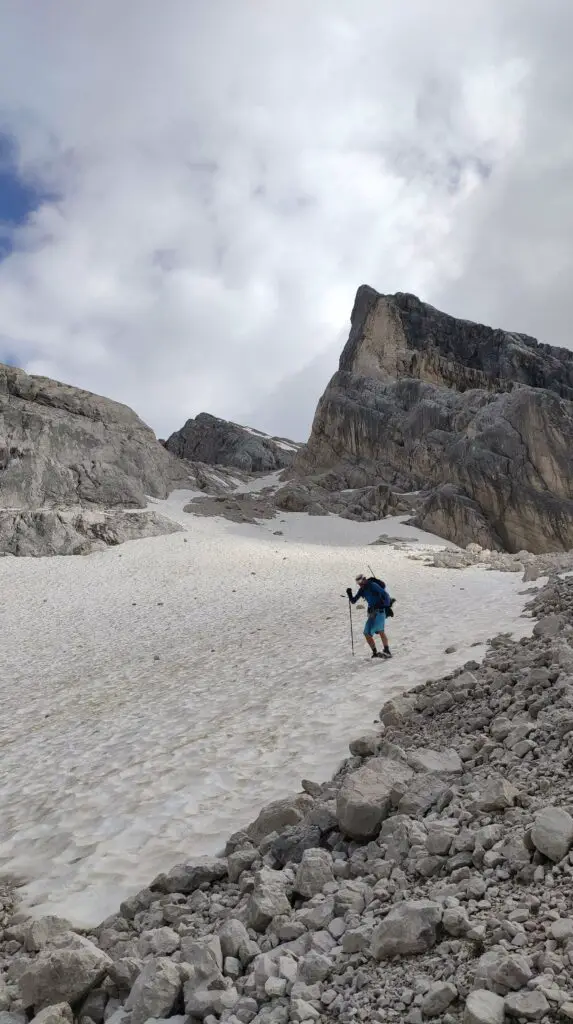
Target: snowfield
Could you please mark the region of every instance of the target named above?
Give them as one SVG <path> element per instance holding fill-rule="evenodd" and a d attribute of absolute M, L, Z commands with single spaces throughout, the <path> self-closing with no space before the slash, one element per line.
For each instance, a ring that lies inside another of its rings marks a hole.
<path fill-rule="evenodd" d="M 484 654 L 486 640 L 501 631 L 529 635 L 532 621 L 521 616 L 526 590 L 518 574 L 434 569 L 409 559 L 404 549 L 368 545 L 381 534 L 418 537 L 415 552 L 436 541 L 393 520 L 362 524 L 336 519 L 284 514 L 257 527 L 183 514 L 190 491 L 151 505 L 185 525 L 185 533 L 133 542 L 86 558 L 0 559 L 2 655 L 0 746 L 0 872 L 26 878 L 25 901 L 38 913 L 59 913 L 79 925 L 95 924 L 117 909 L 120 899 L 148 884 L 155 874 L 192 855 L 219 852 L 229 834 L 252 819 L 263 804 L 300 788 L 301 777 L 325 780 L 347 754 L 348 740 L 368 729 L 387 697 Z M 388 630 L 395 657 L 391 662 L 371 661 L 362 637 L 363 613 L 353 610 L 355 657 L 351 655 L 348 605 L 344 591 L 370 563 L 398 601 Z"/>

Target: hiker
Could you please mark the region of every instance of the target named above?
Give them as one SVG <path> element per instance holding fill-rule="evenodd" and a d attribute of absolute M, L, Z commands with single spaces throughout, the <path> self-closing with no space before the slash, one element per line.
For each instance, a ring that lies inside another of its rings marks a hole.
<path fill-rule="evenodd" d="M 387 658 L 392 657 L 385 631 L 385 626 L 387 609 L 391 608 L 391 600 L 383 582 L 366 578 L 362 573 L 355 578 L 359 588 L 357 594 L 353 596 L 351 587 L 346 590 L 350 603 L 355 604 L 361 597 L 367 602 L 368 614 L 364 629 L 364 635 L 367 642 L 372 651 L 372 658 L 382 657 Z M 374 637 L 375 633 L 380 636 L 383 646 L 383 651 L 378 653 Z"/>

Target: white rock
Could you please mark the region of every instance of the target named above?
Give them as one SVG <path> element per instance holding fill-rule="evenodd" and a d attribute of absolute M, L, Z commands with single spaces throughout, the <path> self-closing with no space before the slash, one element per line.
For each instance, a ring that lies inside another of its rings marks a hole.
<path fill-rule="evenodd" d="M 356 839 L 365 839 L 374 838 L 379 832 L 382 821 L 386 818 L 391 807 L 391 795 L 396 783 L 407 783 L 412 777 L 413 773 L 411 768 L 405 764 L 382 757 L 374 757 L 364 767 L 345 777 L 337 796 L 336 812 L 340 829 L 344 834 Z"/>

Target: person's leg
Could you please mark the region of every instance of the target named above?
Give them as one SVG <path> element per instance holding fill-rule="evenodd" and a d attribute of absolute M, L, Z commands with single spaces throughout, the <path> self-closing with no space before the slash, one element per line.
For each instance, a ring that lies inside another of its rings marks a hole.
<path fill-rule="evenodd" d="M 383 646 L 383 655 L 386 657 L 392 657 L 391 652 L 389 646 L 389 641 L 384 629 L 380 630 L 378 635 L 380 636 Z"/>
<path fill-rule="evenodd" d="M 373 620 L 369 617 L 366 621 L 364 628 L 364 636 L 368 645 L 372 652 L 372 657 L 377 657 L 378 655 L 372 629 L 373 624 Z"/>

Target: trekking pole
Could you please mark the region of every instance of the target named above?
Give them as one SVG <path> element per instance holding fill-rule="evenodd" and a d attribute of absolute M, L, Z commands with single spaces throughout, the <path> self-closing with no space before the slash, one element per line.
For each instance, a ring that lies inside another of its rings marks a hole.
<path fill-rule="evenodd" d="M 348 603 L 349 608 L 350 622 L 351 646 L 352 650 L 352 654 L 354 657 L 354 645 L 353 630 L 352 611 L 352 607 L 350 599 Z"/>

